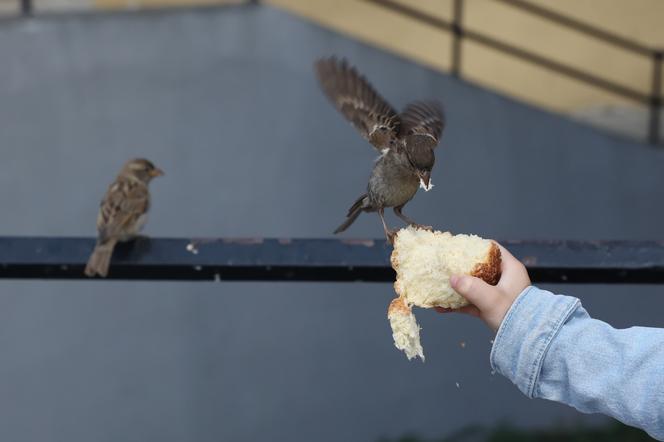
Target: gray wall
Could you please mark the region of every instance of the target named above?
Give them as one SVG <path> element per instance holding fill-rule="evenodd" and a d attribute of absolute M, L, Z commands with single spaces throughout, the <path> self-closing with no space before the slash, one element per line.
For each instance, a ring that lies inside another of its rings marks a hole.
<path fill-rule="evenodd" d="M 375 153 L 333 110 L 318 91 L 310 66 L 315 57 L 337 53 L 355 62 L 396 107 L 416 98 L 438 97 L 448 109 L 448 123 L 433 176 L 435 191 L 418 194 L 406 213 L 437 228 L 501 238 L 650 239 L 663 237 L 664 154 L 549 115 L 371 48 L 266 7 L 239 8 L 100 16 L 64 16 L 0 23 L 0 198 L 2 235 L 93 235 L 98 201 L 124 160 L 141 154 L 151 158 L 168 173 L 153 184 L 153 211 L 145 233 L 156 236 L 269 236 L 328 237 L 364 187 Z M 393 347 L 385 312 L 394 291 L 387 284 L 159 283 L 0 281 L 0 438 L 4 441 L 240 441 L 271 440 L 364 441 L 411 432 L 437 438 L 470 424 L 508 421 L 524 426 L 544 426 L 562 422 L 605 422 L 556 404 L 525 399 L 508 381 L 489 372 L 490 333 L 479 321 L 453 315 L 442 317 L 428 311 L 419 312 L 427 363 L 409 362 Z M 593 314 L 621 327 L 632 325 L 663 326 L 664 298 L 659 287 L 556 286 L 555 290 L 578 296 Z M 364 214 L 345 236 L 382 237 L 378 216 Z"/>

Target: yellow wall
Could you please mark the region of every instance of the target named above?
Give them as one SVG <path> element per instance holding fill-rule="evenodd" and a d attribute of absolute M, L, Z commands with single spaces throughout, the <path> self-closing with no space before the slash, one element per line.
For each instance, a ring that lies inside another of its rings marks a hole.
<path fill-rule="evenodd" d="M 652 63 L 649 58 L 620 49 L 494 0 L 465 0 L 464 26 L 518 47 L 601 77 L 646 94 L 651 88 Z M 466 40 L 463 45 L 462 74 L 466 79 L 528 103 L 554 111 L 580 116 L 590 120 L 601 118 L 604 110 L 615 108 L 639 121 L 629 123 L 632 127 L 622 130 L 637 136 L 644 136 L 647 116 L 646 108 L 618 95 L 585 84 Z M 445 72 L 450 68 L 451 45 L 449 33 L 422 24 L 361 0 L 266 0 L 271 3 L 324 25 Z M 529 0 L 536 4 L 610 31 L 652 47 L 664 47 L 664 0 Z M 404 4 L 446 19 L 451 18 L 452 0 L 398 0 Z M 620 126 L 621 122 L 595 122 L 601 125 Z"/>

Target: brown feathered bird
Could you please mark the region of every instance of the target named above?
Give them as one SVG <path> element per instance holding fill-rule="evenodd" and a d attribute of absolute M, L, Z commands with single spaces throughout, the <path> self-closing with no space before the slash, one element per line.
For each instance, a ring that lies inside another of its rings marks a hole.
<path fill-rule="evenodd" d="M 163 175 L 163 171 L 146 159 L 132 159 L 125 164 L 114 182 L 111 184 L 101 202 L 97 223 L 98 237 L 96 246 L 90 257 L 85 270 L 85 274 L 90 277 L 97 275 L 103 277 L 107 276 L 113 251 L 117 242 L 130 240 L 137 235 L 145 223 L 150 204 L 150 196 L 148 186 L 153 178 Z"/>
<path fill-rule="evenodd" d="M 315 62 L 315 70 L 322 89 L 338 110 L 381 154 L 374 166 L 365 194 L 361 195 L 349 209 L 346 221 L 335 230 L 335 234 L 345 231 L 362 212 L 378 212 L 387 238 L 392 242 L 395 232 L 389 229 L 384 219 L 384 209 L 392 206 L 396 215 L 410 225 L 427 228 L 416 223 L 402 212 L 404 205 L 413 198 L 419 186 L 429 191 L 432 187 L 431 172 L 435 161 L 434 148 L 438 145 L 444 125 L 444 117 L 440 104 L 436 101 L 411 103 L 399 114 L 378 94 L 367 80 L 344 59 L 330 57 Z"/>

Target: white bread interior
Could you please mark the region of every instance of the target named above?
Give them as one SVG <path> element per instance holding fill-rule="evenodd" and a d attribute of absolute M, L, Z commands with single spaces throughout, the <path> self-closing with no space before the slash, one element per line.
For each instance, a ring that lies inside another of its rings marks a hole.
<path fill-rule="evenodd" d="M 416 321 L 415 317 L 410 308 L 404 303 L 403 298 L 395 298 L 391 303 L 388 312 L 388 317 L 393 334 L 394 343 L 397 348 L 405 353 L 408 359 L 410 360 L 418 356 L 424 361 L 423 349 L 420 343 L 420 336 L 419 334 L 420 328 Z"/>
<path fill-rule="evenodd" d="M 409 359 L 418 355 L 423 360 L 423 352 L 419 340 L 419 327 L 411 310 L 412 305 L 430 309 L 436 306 L 455 309 L 469 304 L 468 302 L 451 288 L 449 281 L 450 276 L 456 274 L 466 274 L 478 277 L 495 286 L 500 276 L 500 250 L 494 242 L 476 236 L 463 234 L 453 235 L 449 232 L 431 231 L 409 227 L 400 230 L 395 239 L 391 262 L 397 274 L 397 278 L 394 285 L 399 302 L 393 301 L 388 311 L 388 316 L 392 327 L 395 346 L 404 351 Z"/>

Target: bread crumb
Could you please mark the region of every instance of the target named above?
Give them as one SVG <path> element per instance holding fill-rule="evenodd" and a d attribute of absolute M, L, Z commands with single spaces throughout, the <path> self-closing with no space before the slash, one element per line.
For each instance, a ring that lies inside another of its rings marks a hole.
<path fill-rule="evenodd" d="M 433 188 L 434 186 L 431 180 L 429 182 L 428 187 L 420 177 L 420 188 L 424 189 L 425 192 L 427 192 Z"/>
<path fill-rule="evenodd" d="M 419 356 L 423 363 L 425 359 L 420 341 L 420 336 L 419 334 L 420 328 L 409 306 L 405 304 L 402 298 L 396 298 L 391 303 L 388 309 L 388 317 L 392 331 L 393 341 L 398 350 L 404 351 L 409 360 Z"/>
<path fill-rule="evenodd" d="M 193 243 L 189 243 L 186 247 L 186 250 L 195 255 L 198 254 L 198 250 L 194 244 Z"/>

